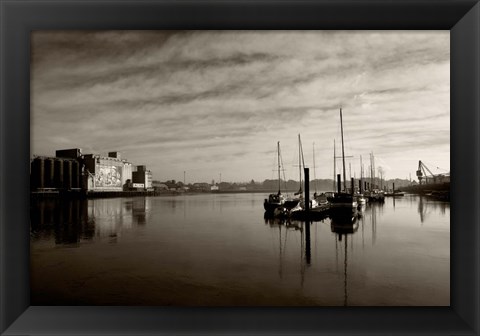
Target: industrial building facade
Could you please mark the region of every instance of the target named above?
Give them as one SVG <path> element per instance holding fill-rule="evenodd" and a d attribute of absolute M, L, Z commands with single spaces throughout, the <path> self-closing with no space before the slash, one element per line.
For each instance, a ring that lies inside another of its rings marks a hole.
<path fill-rule="evenodd" d="M 103 157 L 99 155 L 89 154 L 83 156 L 83 160 L 86 174 L 85 173 L 86 183 L 86 190 L 103 191 L 122 191 L 127 189 L 127 181 L 132 180 L 132 164 L 120 158 L 119 153 L 115 152 L 111 152 L 108 157 Z"/>
<path fill-rule="evenodd" d="M 152 174 L 148 169 L 147 171 L 146 166 L 142 165 L 138 166 L 137 165 L 137 170 L 133 172 L 132 173 L 132 186 L 133 188 L 137 188 L 149 190 L 153 190 L 153 181 Z"/>
<path fill-rule="evenodd" d="M 77 160 L 71 159 L 52 157 L 44 157 L 36 156 L 31 163 L 31 189 L 78 189 L 82 187 L 81 178 L 80 164 Z"/>
<path fill-rule="evenodd" d="M 132 163 L 121 158 L 120 152 L 109 152 L 107 157 L 96 154 L 89 154 L 83 155 L 80 148 L 57 150 L 55 157 L 35 156 L 31 162 L 31 189 L 40 191 L 43 190 L 71 190 L 91 192 L 92 191 L 110 191 L 147 190 L 152 189 L 152 176 L 150 171 L 148 171 L 144 165 L 139 166 L 136 172 Z"/>

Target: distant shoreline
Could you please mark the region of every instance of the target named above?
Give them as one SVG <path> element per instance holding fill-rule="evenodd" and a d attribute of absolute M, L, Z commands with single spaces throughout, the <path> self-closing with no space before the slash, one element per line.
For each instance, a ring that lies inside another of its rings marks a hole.
<path fill-rule="evenodd" d="M 253 194 L 251 193 L 260 194 L 278 193 L 278 190 L 273 190 L 263 189 L 261 190 L 225 190 L 203 191 L 177 191 L 173 190 L 151 191 L 110 191 L 88 192 L 88 193 L 80 191 L 31 191 L 30 195 L 32 199 L 85 199 L 104 198 L 127 197 L 150 196 L 148 197 L 165 196 L 198 195 L 211 194 Z M 294 193 L 299 190 L 282 190 L 282 193 Z"/>
<path fill-rule="evenodd" d="M 190 191 L 168 190 L 146 191 L 101 191 L 87 192 L 79 190 L 72 191 L 62 190 L 31 191 L 30 194 L 31 199 L 84 199 L 107 198 L 129 197 L 150 196 L 148 197 L 167 196 L 196 195 L 213 194 L 264 194 L 277 193 L 278 189 L 274 190 L 270 189 L 259 189 L 255 190 L 222 190 Z M 407 188 L 399 188 L 400 190 L 415 194 L 424 194 L 426 190 L 430 191 L 441 190 L 449 191 L 450 184 L 419 186 Z M 285 194 L 289 194 L 297 192 L 299 190 L 295 189 L 293 190 L 282 190 L 281 192 Z M 332 190 L 318 190 L 319 193 L 331 191 Z M 314 189 L 309 191 L 313 193 Z"/>

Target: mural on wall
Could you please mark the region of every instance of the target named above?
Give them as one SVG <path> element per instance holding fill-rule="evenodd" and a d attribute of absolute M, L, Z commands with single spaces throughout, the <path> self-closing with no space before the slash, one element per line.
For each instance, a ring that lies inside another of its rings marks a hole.
<path fill-rule="evenodd" d="M 95 187 L 103 187 L 107 188 L 118 187 L 122 187 L 121 167 L 114 166 L 98 165 L 96 170 L 97 172 L 95 178 Z"/>
<path fill-rule="evenodd" d="M 152 188 L 153 184 L 153 179 L 151 174 L 147 174 L 146 177 L 147 181 L 146 182 L 146 186 L 144 187 L 148 188 Z"/>

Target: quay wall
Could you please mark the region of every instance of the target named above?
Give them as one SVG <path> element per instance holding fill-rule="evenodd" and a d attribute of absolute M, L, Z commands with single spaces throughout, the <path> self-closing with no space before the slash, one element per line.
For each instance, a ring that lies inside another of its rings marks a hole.
<path fill-rule="evenodd" d="M 429 193 L 433 191 L 449 192 L 450 190 L 450 182 L 445 182 L 447 183 L 426 184 L 420 185 L 409 186 L 398 188 L 401 191 L 417 194 L 424 194 Z"/>
<path fill-rule="evenodd" d="M 107 198 L 124 197 L 147 196 L 157 196 L 166 193 L 161 193 L 153 191 L 91 191 L 87 192 L 83 190 L 62 190 L 58 191 L 31 191 L 31 199 L 58 198 Z"/>

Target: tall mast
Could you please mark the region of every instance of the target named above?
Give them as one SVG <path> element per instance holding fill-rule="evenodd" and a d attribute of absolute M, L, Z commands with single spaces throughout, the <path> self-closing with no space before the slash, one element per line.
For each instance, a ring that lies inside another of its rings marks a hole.
<path fill-rule="evenodd" d="M 300 192 L 302 189 L 302 167 L 304 167 L 305 166 L 304 161 L 303 150 L 301 141 L 300 134 L 298 134 L 299 148 L 299 170 L 300 188 Z"/>
<path fill-rule="evenodd" d="M 374 182 L 375 185 L 376 183 L 376 173 L 375 160 L 373 152 L 372 153 L 372 170 Z"/>
<path fill-rule="evenodd" d="M 376 175 L 375 170 L 376 172 L 375 164 L 375 160 L 373 152 L 371 153 L 372 157 L 372 176 L 373 182 L 376 186 L 376 180 L 375 182 Z"/>
<path fill-rule="evenodd" d="M 317 192 L 317 186 L 316 175 L 315 158 L 315 144 L 313 141 L 313 164 L 314 172 L 313 170 L 314 174 L 314 180 L 315 182 L 314 181 L 315 192 Z"/>
<path fill-rule="evenodd" d="M 300 134 L 299 137 L 299 143 L 301 155 L 301 158 L 302 168 L 305 168 L 304 158 L 303 149 L 302 143 L 300 138 Z"/>
<path fill-rule="evenodd" d="M 360 178 L 362 181 L 363 177 L 363 168 L 362 157 L 360 154 L 360 171 L 361 169 L 360 174 Z"/>
<path fill-rule="evenodd" d="M 373 186 L 373 153 L 370 153 L 370 188 L 373 189 L 374 189 Z"/>
<path fill-rule="evenodd" d="M 299 174 L 300 186 L 300 190 L 302 189 L 301 184 L 302 180 L 301 175 L 301 161 L 300 144 L 300 134 L 298 134 L 299 148 Z"/>
<path fill-rule="evenodd" d="M 281 181 L 280 171 L 281 167 L 280 162 L 280 143 L 278 140 L 277 145 L 277 152 L 278 170 L 278 192 L 279 196 L 281 192 L 280 188 L 281 184 L 280 180 Z"/>
<path fill-rule="evenodd" d="M 358 188 L 362 191 L 364 191 L 363 178 L 363 166 L 362 157 L 360 154 L 360 188 Z"/>
<path fill-rule="evenodd" d="M 344 145 L 343 128 L 342 109 L 343 108 L 340 108 L 340 112 L 341 130 L 342 150 L 343 171 L 344 190 L 345 192 L 346 190 L 346 173 L 345 164 Z"/>

